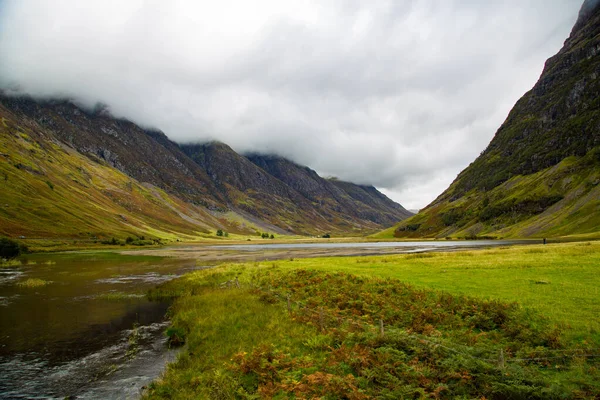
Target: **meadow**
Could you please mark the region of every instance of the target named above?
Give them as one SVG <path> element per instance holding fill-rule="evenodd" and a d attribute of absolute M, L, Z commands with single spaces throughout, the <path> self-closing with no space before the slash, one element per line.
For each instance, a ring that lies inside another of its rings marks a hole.
<path fill-rule="evenodd" d="M 185 343 L 179 358 L 148 390 L 146 398 L 290 398 L 357 399 L 380 398 L 597 398 L 600 394 L 600 329 L 597 317 L 600 303 L 598 293 L 600 258 L 600 243 L 588 242 L 454 252 L 365 257 L 342 257 L 224 265 L 214 269 L 192 273 L 150 292 L 152 298 L 175 297 L 170 313 L 172 324 L 167 333 L 173 345 Z"/>

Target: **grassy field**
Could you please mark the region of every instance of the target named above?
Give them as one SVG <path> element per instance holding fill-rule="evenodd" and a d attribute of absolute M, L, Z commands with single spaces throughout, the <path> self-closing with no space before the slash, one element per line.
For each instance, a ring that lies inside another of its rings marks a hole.
<path fill-rule="evenodd" d="M 224 265 L 216 269 L 196 272 L 164 285 L 152 292 L 149 296 L 177 298 L 171 310 L 172 325 L 167 332 L 173 344 L 186 342 L 178 361 L 169 367 L 164 377 L 150 386 L 147 398 L 246 398 L 347 399 L 394 398 L 596 398 L 600 393 L 600 327 L 596 316 L 600 303 L 597 293 L 600 243 L 571 243 L 461 252 L 368 257 L 342 257 Z"/>
<path fill-rule="evenodd" d="M 296 268 L 343 272 L 366 276 L 394 278 L 419 287 L 441 290 L 455 294 L 463 294 L 482 298 L 517 302 L 527 308 L 535 309 L 555 322 L 569 325 L 571 331 L 578 334 L 590 333 L 600 335 L 600 321 L 597 317 L 600 307 L 600 241 L 563 244 L 533 245 L 477 251 L 435 253 L 349 258 L 307 259 L 277 262 L 278 266 L 285 269 Z"/>

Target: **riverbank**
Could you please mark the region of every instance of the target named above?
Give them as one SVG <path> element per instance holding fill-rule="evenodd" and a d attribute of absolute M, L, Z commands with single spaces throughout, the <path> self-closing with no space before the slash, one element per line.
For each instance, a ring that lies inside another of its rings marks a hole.
<path fill-rule="evenodd" d="M 314 243 L 364 243 L 395 242 L 399 243 L 408 242 L 442 242 L 447 239 L 432 239 L 428 238 L 418 239 L 408 239 L 365 237 L 340 237 L 326 238 L 295 236 L 279 236 L 274 239 L 265 239 L 258 236 L 242 236 L 233 234 L 227 237 L 219 237 L 206 235 L 198 238 L 183 238 L 179 239 L 165 238 L 150 240 L 136 240 L 128 243 L 127 238 L 115 238 L 114 244 L 112 238 L 103 240 L 84 238 L 13 238 L 28 247 L 30 253 L 57 253 L 71 251 L 119 251 L 154 250 L 174 247 L 222 245 L 269 244 Z M 552 242 L 562 242 L 576 240 L 593 240 L 585 238 L 574 238 L 566 237 L 548 239 Z M 536 242 L 542 239 L 516 239 Z M 453 241 L 465 241 L 458 239 L 453 239 Z"/>
<path fill-rule="evenodd" d="M 307 258 L 357 256 L 361 256 L 443 251 L 452 251 L 464 249 L 476 249 L 541 243 L 537 241 L 522 240 L 508 241 L 501 240 L 453 241 L 380 241 L 362 242 L 350 241 L 288 241 L 257 243 L 237 242 L 239 243 L 204 244 L 171 246 L 157 249 L 142 249 L 134 251 L 121 251 L 125 255 L 143 255 L 196 260 L 197 263 L 213 262 L 239 262 Z"/>
<path fill-rule="evenodd" d="M 600 243 L 580 243 L 514 247 L 444 253 L 300 259 L 224 265 L 213 270 L 192 273 L 162 286 L 151 295 L 177 298 L 171 312 L 173 325 L 169 332 L 175 341 L 185 338 L 186 345 L 178 361 L 168 368 L 163 379 L 151 385 L 148 398 L 232 398 L 236 396 L 257 396 L 267 398 L 293 393 L 296 397 L 351 398 L 435 396 L 456 397 L 590 398 L 599 395 L 600 326 L 597 320 L 600 255 Z"/>

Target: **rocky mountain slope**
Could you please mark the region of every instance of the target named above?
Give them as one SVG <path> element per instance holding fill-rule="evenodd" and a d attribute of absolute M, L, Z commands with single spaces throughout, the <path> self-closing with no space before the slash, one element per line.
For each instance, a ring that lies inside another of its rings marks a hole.
<path fill-rule="evenodd" d="M 395 217 L 405 218 L 411 214 L 373 188 L 373 192 L 365 195 L 364 201 L 357 201 L 309 168 L 301 166 L 281 157 L 256 155 L 242 156 L 223 143 L 214 142 L 201 145 L 181 145 L 182 150 L 208 173 L 217 187 L 236 210 L 262 219 L 283 229 L 308 234 L 315 232 L 343 231 L 349 233 L 359 233 L 383 225 L 392 226 Z M 357 185 L 347 184 L 351 187 Z"/>
<path fill-rule="evenodd" d="M 600 114 L 600 2 L 585 0 L 577 22 L 561 50 L 547 61 L 537 84 L 519 100 L 489 145 L 474 162 L 461 172 L 448 189 L 420 213 L 383 234 L 405 237 L 485 236 L 516 237 L 591 234 L 600 232 Z"/>
<path fill-rule="evenodd" d="M 115 236 L 188 237 L 211 235 L 218 229 L 241 234 L 254 234 L 257 230 L 285 234 L 362 233 L 379 229 L 407 216 L 403 209 L 372 187 L 365 201 L 371 201 L 368 208 L 361 202 L 345 202 L 343 207 L 324 195 L 320 203 L 305 196 L 294 188 L 302 182 L 283 181 L 223 144 L 177 145 L 161 132 L 142 128 L 129 121 L 113 118 L 103 106 L 90 111 L 67 101 L 36 101 L 30 98 L 0 96 L 0 179 L 3 183 L 0 199 L 0 235 L 17 236 L 99 238 Z M 327 182 L 313 172 L 313 179 Z"/>
<path fill-rule="evenodd" d="M 313 170 L 307 167 L 299 165 L 279 156 L 254 154 L 247 156 L 250 161 L 291 187 L 311 202 L 319 205 L 323 213 L 331 215 L 341 211 L 344 215 L 354 218 L 371 221 L 383 225 L 390 225 L 394 223 L 393 219 L 396 214 L 406 218 L 413 215 L 398 204 L 392 201 L 372 186 L 365 186 L 333 179 L 323 179 Z"/>

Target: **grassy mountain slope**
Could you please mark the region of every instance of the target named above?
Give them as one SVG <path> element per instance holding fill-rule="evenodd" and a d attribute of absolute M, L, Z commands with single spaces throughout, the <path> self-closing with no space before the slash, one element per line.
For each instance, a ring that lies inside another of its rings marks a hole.
<path fill-rule="evenodd" d="M 4 183 L 0 196 L 0 235 L 48 238 L 78 238 L 87 240 L 144 236 L 160 238 L 197 237 L 221 229 L 234 233 L 253 234 L 257 232 L 292 233 L 312 235 L 330 232 L 337 234 L 359 234 L 376 231 L 404 216 L 393 211 L 403 209 L 391 201 L 373 205 L 370 210 L 375 216 L 379 211 L 388 218 L 378 219 L 364 214 L 358 201 L 343 209 L 332 199 L 324 198 L 325 202 L 333 202 L 335 207 L 326 208 L 302 195 L 288 183 L 277 178 L 223 144 L 177 145 L 161 132 L 142 128 L 128 121 L 112 118 L 104 108 L 87 111 L 67 101 L 37 101 L 30 98 L 8 97 L 0 94 L 0 178 Z"/>
<path fill-rule="evenodd" d="M 204 208 L 183 201 L 148 183 L 143 184 L 112 167 L 105 161 L 99 158 L 94 161 L 52 137 L 48 131 L 31 121 L 20 120 L 18 125 L 15 116 L 0 104 L 0 180 L 3 184 L 0 199 L 0 235 L 52 238 L 75 238 L 86 239 L 134 236 L 146 236 L 160 238 L 174 238 L 183 235 L 196 236 L 207 232 L 215 226 L 231 227 L 211 214 Z"/>
<path fill-rule="evenodd" d="M 598 236 L 600 229 L 600 84 L 600 8 L 596 2 L 586 1 L 575 26 L 559 53 L 547 61 L 543 73 L 534 87 L 519 100 L 485 151 L 461 173 L 446 191 L 417 215 L 378 235 L 404 237 L 463 237 L 487 235 L 503 237 L 556 236 L 580 234 Z"/>
<path fill-rule="evenodd" d="M 2 103 L 7 111 L 10 110 L 14 120 L 24 124 L 30 124 L 92 159 L 100 159 L 110 166 L 141 182 L 148 182 L 187 201 L 220 210 L 226 209 L 225 202 L 204 170 L 189 159 L 174 142 L 170 141 L 162 132 L 144 129 L 129 121 L 112 117 L 105 108 L 99 107 L 92 111 L 87 111 L 67 101 L 37 101 L 30 98 L 16 97 L 0 97 Z"/>

